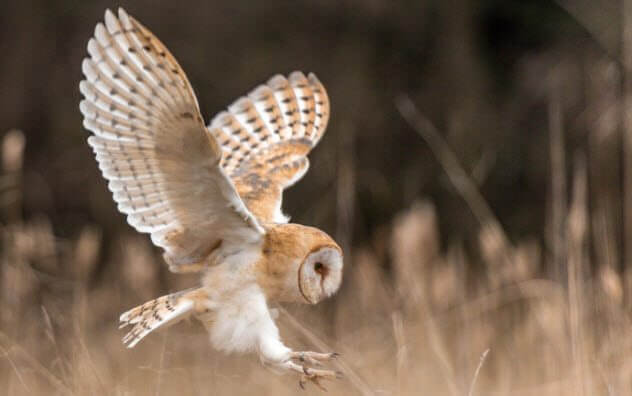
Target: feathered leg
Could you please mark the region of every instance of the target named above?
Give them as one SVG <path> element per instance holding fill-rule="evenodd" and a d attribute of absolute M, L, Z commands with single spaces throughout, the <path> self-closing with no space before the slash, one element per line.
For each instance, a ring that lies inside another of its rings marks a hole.
<path fill-rule="evenodd" d="M 340 378 L 341 374 L 335 371 L 310 367 L 315 365 L 320 366 L 322 362 L 330 361 L 338 355 L 334 353 L 302 352 L 294 351 L 283 344 L 277 327 L 272 316 L 265 297 L 258 286 L 250 284 L 239 288 L 233 292 L 229 293 L 225 290 L 221 292 L 216 289 L 207 289 L 210 300 L 222 302 L 214 305 L 210 321 L 197 314 L 198 318 L 205 323 L 210 333 L 212 343 L 217 349 L 229 352 L 239 352 L 256 351 L 261 361 L 265 365 L 278 370 L 299 375 L 299 384 L 302 388 L 308 380 L 321 388 L 324 389 L 319 381 L 323 379 L 331 379 Z M 214 293 L 220 297 L 213 298 Z"/>
<path fill-rule="evenodd" d="M 329 362 L 340 356 L 336 353 L 324 353 L 309 351 L 294 351 L 284 345 L 280 339 L 278 329 L 266 307 L 266 311 L 259 322 L 260 326 L 260 335 L 258 348 L 259 356 L 263 363 L 284 371 L 294 372 L 300 375 L 299 384 L 302 389 L 308 380 L 313 383 L 321 389 L 326 390 L 320 382 L 323 379 L 338 379 L 342 378 L 342 373 L 337 371 L 326 369 L 318 369 L 308 366 L 322 366 L 322 362 Z"/>

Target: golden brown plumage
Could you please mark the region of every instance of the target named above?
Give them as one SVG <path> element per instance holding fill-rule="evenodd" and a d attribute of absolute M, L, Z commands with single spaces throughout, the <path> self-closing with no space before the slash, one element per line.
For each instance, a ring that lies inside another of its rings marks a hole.
<path fill-rule="evenodd" d="M 259 219 L 264 222 L 286 221 L 280 211 L 283 189 L 289 186 L 302 177 L 309 167 L 309 163 L 306 156 L 312 147 L 310 142 L 303 138 L 279 142 L 257 153 L 257 155 L 243 162 L 239 169 L 232 173 L 232 177 L 238 192 L 251 212 Z"/>
<path fill-rule="evenodd" d="M 300 266 L 306 265 L 304 260 L 300 261 L 296 259 L 306 257 L 311 253 L 326 248 L 337 251 L 342 258 L 342 250 L 330 236 L 318 229 L 297 224 L 277 224 L 268 226 L 262 250 L 262 257 L 256 264 L 259 284 L 264 290 L 271 301 L 280 302 L 306 302 L 314 304 L 333 292 L 328 290 L 312 290 L 309 296 L 304 295 L 306 291 L 313 288 L 306 279 L 301 279 Z M 334 283 L 336 290 L 341 281 L 342 271 L 332 271 L 328 280 Z M 292 284 L 297 284 L 297 273 L 299 288 L 292 287 Z"/>

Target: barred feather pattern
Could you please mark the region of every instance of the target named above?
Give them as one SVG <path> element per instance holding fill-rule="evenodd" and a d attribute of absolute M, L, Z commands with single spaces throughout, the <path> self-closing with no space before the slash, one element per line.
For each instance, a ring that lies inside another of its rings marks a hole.
<path fill-rule="evenodd" d="M 129 325 L 133 326 L 123 338 L 123 342 L 128 348 L 132 348 L 147 335 L 155 330 L 168 325 L 174 324 L 184 319 L 194 312 L 195 302 L 195 291 L 199 289 L 190 289 L 163 296 L 147 302 L 124 313 L 120 317 L 120 324 L 119 328 L 123 328 Z"/>
<path fill-rule="evenodd" d="M 301 178 L 310 166 L 306 156 L 324 134 L 329 119 L 330 105 L 326 90 L 316 76 L 310 73 L 307 77 L 299 71 L 291 73 L 288 77 L 277 75 L 236 101 L 225 111 L 218 114 L 209 125 L 210 132 L 220 144 L 223 152 L 221 166 L 232 178 L 240 195 L 251 212 L 261 221 L 283 223 L 289 220 L 281 212 L 282 192 Z"/>
<path fill-rule="evenodd" d="M 79 105 L 84 117 L 84 127 L 94 133 L 88 140 L 120 211 L 127 215 L 128 222 L 140 232 L 150 233 L 153 243 L 165 249 L 165 257 L 172 267 L 200 261 L 222 242 L 244 243 L 259 240 L 264 231 L 240 198 L 235 187 L 220 165 L 222 150 L 213 136 L 209 134 L 201 117 L 197 100 L 186 75 L 166 47 L 148 30 L 123 10 L 119 8 L 118 17 L 108 10 L 105 15 L 105 24 L 100 23 L 96 26 L 94 36 L 88 43 L 89 58 L 84 59 L 82 69 L 86 79 L 80 83 L 80 90 L 85 98 Z"/>

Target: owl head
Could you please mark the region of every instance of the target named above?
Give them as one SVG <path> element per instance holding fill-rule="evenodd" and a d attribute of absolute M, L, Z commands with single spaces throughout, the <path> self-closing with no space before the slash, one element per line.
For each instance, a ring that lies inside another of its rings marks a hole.
<path fill-rule="evenodd" d="M 315 228 L 294 224 L 282 224 L 267 230 L 266 242 L 263 251 L 264 257 L 262 261 L 263 266 L 259 283 L 265 290 L 268 297 L 276 301 L 297 302 L 315 304 L 332 295 L 338 290 L 342 282 L 343 266 L 343 257 L 342 250 L 331 237 L 322 231 Z"/>

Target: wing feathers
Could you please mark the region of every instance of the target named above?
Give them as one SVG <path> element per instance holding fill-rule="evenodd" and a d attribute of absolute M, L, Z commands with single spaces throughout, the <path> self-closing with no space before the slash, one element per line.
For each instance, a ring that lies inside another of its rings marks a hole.
<path fill-rule="evenodd" d="M 145 303 L 126 312 L 120 316 L 120 324 L 119 328 L 123 328 L 129 325 L 133 326 L 130 330 L 123 338 L 123 342 L 128 348 L 132 348 L 148 334 L 160 328 L 171 325 L 184 319 L 194 312 L 197 295 L 201 293 L 199 289 L 191 289 L 163 296 Z"/>
<path fill-rule="evenodd" d="M 287 78 L 277 74 L 265 84 L 258 87 L 229 106 L 228 111 L 219 113 L 210 123 L 209 130 L 220 144 L 223 152 L 221 165 L 233 180 L 242 198 L 253 213 L 263 221 L 283 222 L 288 220 L 280 212 L 283 189 L 291 185 L 301 178 L 308 169 L 309 163 L 305 157 L 318 142 L 324 133 L 329 118 L 329 101 L 323 86 L 313 73 L 306 77 L 302 72 L 293 72 Z"/>
<path fill-rule="evenodd" d="M 188 80 L 175 59 L 162 43 L 148 30 L 120 8 L 118 17 L 108 10 L 105 15 L 105 23 L 97 24 L 93 37 L 88 44 L 89 57 L 82 62 L 82 69 L 86 78 L 78 87 L 85 98 L 79 105 L 84 118 L 84 126 L 94 133 L 88 140 L 120 211 L 126 214 L 129 223 L 139 231 L 151 233 L 152 241 L 165 249 L 170 263 L 174 265 L 198 260 L 221 240 L 232 241 L 236 243 L 257 240 L 264 232 L 240 199 L 231 181 L 219 166 L 222 152 L 214 138 L 206 132 L 195 96 Z"/>

